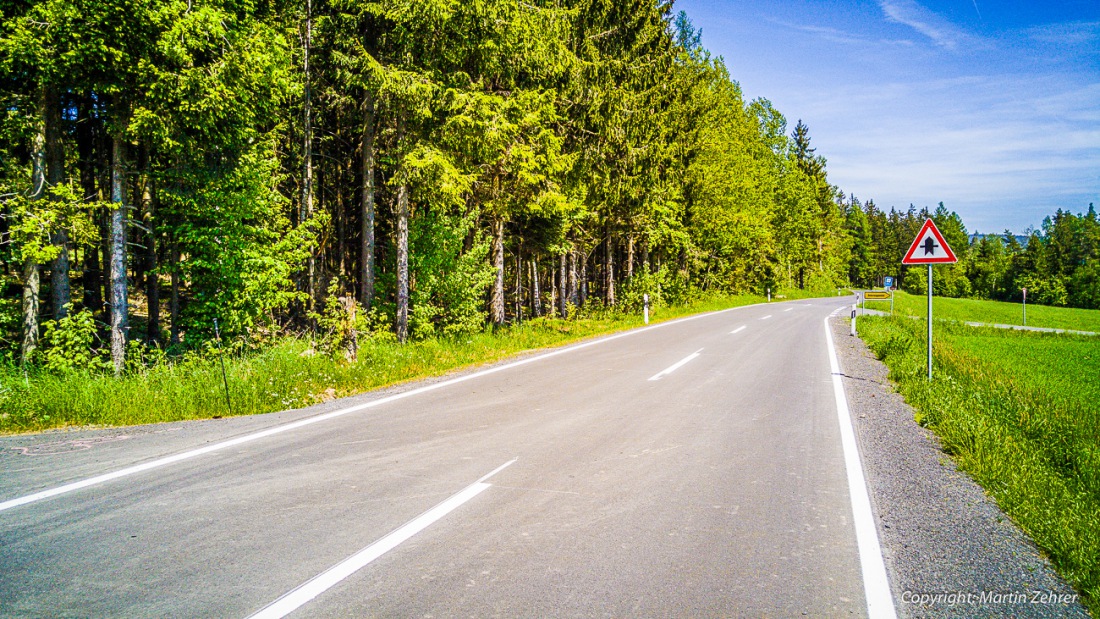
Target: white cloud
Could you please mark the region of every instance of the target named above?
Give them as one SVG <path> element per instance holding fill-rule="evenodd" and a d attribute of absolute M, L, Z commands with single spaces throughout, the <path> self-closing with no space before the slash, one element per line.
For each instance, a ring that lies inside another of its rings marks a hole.
<path fill-rule="evenodd" d="M 930 39 L 937 45 L 951 51 L 957 50 L 962 45 L 979 43 L 978 38 L 965 32 L 948 21 L 913 0 L 878 0 L 879 5 L 885 15 L 889 20 L 909 27 Z"/>

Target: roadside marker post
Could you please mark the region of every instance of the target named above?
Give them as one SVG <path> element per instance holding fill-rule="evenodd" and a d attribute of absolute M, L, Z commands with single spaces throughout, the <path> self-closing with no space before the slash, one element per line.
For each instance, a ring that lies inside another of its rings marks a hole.
<path fill-rule="evenodd" d="M 644 324 L 649 325 L 649 296 L 647 293 L 643 295 L 644 303 Z"/>
<path fill-rule="evenodd" d="M 933 264 L 949 264 L 958 262 L 957 257 L 947 244 L 942 235 L 931 219 L 927 219 L 921 228 L 902 261 L 904 265 L 928 265 L 927 290 L 927 371 L 928 381 L 932 379 L 932 316 Z"/>

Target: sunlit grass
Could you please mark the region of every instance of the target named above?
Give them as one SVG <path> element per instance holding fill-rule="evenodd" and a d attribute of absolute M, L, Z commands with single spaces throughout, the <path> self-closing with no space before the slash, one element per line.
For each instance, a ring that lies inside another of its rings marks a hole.
<path fill-rule="evenodd" d="M 925 334 L 920 321 L 871 317 L 861 321 L 861 335 L 888 366 L 905 399 L 916 409 L 918 421 L 935 431 L 947 452 L 994 497 L 1000 506 L 1048 554 L 1061 574 L 1079 589 L 1094 614 L 1100 609 L 1100 476 L 1100 341 L 1096 337 L 1046 334 L 986 328 L 979 329 L 948 323 L 937 330 L 933 347 L 935 356 L 934 381 L 927 381 L 925 370 Z"/>
<path fill-rule="evenodd" d="M 1022 325 L 1024 308 L 1021 303 L 1012 303 L 974 299 L 959 299 L 933 296 L 933 318 L 938 319 L 995 324 Z M 1027 326 L 1085 331 L 1100 332 L 1100 310 L 1093 310 L 1053 307 L 1027 304 Z M 924 318 L 927 313 L 927 297 L 895 291 L 894 313 Z M 890 309 L 890 302 L 874 301 L 867 303 L 866 308 L 886 311 Z"/>

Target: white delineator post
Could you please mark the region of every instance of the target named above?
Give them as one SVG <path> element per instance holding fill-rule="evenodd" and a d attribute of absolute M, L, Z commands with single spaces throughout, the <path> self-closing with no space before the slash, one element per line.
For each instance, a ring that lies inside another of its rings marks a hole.
<path fill-rule="evenodd" d="M 644 303 L 644 324 L 649 325 L 649 297 L 648 293 L 643 295 Z"/>
<path fill-rule="evenodd" d="M 1022 287 L 1023 299 L 1023 326 L 1026 326 L 1026 295 L 1027 289 Z"/>

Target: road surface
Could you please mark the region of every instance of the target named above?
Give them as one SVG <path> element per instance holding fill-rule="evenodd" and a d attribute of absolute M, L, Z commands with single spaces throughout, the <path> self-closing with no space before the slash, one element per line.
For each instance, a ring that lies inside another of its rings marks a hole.
<path fill-rule="evenodd" d="M 836 298 L 750 306 L 657 326 L 459 375 L 347 399 L 318 408 L 256 417 L 50 437 L 46 446 L 6 438 L 0 485 L 0 615 L 149 617 L 350 616 L 451 617 L 868 616 L 868 604 L 854 514 L 824 319 L 852 300 Z"/>

